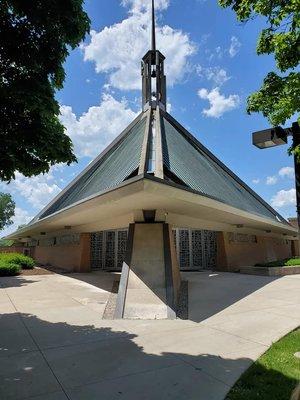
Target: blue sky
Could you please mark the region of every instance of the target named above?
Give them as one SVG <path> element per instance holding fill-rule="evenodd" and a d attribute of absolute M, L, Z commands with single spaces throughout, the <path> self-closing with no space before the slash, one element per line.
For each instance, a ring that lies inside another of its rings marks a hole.
<path fill-rule="evenodd" d="M 266 73 L 275 69 L 273 58 L 268 56 L 257 56 L 255 51 L 258 34 L 264 25 L 264 19 L 257 19 L 244 24 L 237 22 L 234 13 L 228 9 L 221 9 L 215 0 L 157 0 L 157 46 L 167 57 L 166 61 L 168 88 L 168 101 L 171 114 L 243 180 L 285 217 L 295 216 L 295 197 L 292 158 L 287 156 L 287 146 L 260 151 L 251 145 L 251 132 L 268 127 L 268 121 L 259 114 L 246 115 L 246 97 L 259 87 Z M 100 0 L 86 0 L 85 7 L 92 22 L 92 32 L 81 46 L 70 54 L 65 66 L 67 75 L 64 89 L 56 94 L 61 107 L 61 119 L 74 143 L 79 162 L 69 167 L 61 165 L 52 168 L 49 174 L 28 179 L 19 174 L 11 185 L 1 184 L 0 190 L 12 193 L 17 205 L 15 225 L 2 232 L 2 236 L 13 230 L 20 224 L 28 222 L 45 205 L 122 131 L 140 110 L 140 58 L 148 50 L 150 41 L 148 0 Z"/>

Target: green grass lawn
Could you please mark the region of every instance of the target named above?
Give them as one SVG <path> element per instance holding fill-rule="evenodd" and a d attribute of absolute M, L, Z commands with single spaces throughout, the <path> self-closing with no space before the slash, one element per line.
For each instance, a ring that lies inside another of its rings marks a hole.
<path fill-rule="evenodd" d="M 293 355 L 300 350 L 300 328 L 292 332 L 270 347 L 270 349 L 247 370 L 227 395 L 226 400 L 290 400 L 292 392 L 300 380 L 300 360 Z"/>
<path fill-rule="evenodd" d="M 296 266 L 300 266 L 300 258 L 298 257 L 294 257 L 296 258 L 290 258 L 282 260 L 265 263 L 259 263 L 254 266 L 263 267 L 274 267 L 291 266 L 289 267 Z"/>

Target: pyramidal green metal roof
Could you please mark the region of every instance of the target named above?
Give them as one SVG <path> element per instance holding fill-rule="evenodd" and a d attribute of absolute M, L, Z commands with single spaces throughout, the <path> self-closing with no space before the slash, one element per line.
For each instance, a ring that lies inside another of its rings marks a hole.
<path fill-rule="evenodd" d="M 276 220 L 279 222 L 286 222 L 284 218 L 280 215 L 212 154 L 174 119 L 166 112 L 161 114 L 161 130 L 163 154 L 163 161 L 165 170 L 169 171 L 178 178 L 187 187 L 199 193 L 212 198 L 226 204 L 247 212 Z"/>
<path fill-rule="evenodd" d="M 117 186 L 133 174 L 137 174 L 140 162 L 142 146 L 144 140 L 147 117 L 146 113 L 139 116 L 116 140 L 113 144 L 100 155 L 82 175 L 77 178 L 49 205 L 32 221 L 44 218 L 74 204 L 106 190 Z"/>
<path fill-rule="evenodd" d="M 184 190 L 192 191 L 200 195 L 205 196 L 246 212 L 287 224 L 287 221 L 223 164 L 194 137 L 166 112 L 159 107 L 154 108 L 150 107 L 139 115 L 133 123 L 80 175 L 31 222 L 35 222 L 83 201 L 93 196 L 99 195 L 107 190 L 116 188 L 125 181 L 138 175 L 142 178 L 153 177 L 159 178 L 161 183 L 175 185 Z M 155 165 L 154 171 L 149 171 L 149 160 L 153 161 Z"/>
<path fill-rule="evenodd" d="M 101 200 L 100 196 L 110 190 L 114 190 L 122 186 L 140 179 L 153 179 L 162 184 L 169 185 L 204 196 L 240 210 L 278 222 L 289 224 L 279 214 L 212 154 L 193 136 L 166 112 L 167 103 L 166 80 L 164 69 L 165 56 L 156 49 L 155 42 L 155 27 L 154 2 L 152 2 L 152 47 L 143 58 L 141 66 L 142 82 L 142 102 L 143 110 L 137 118 L 76 178 L 31 221 L 30 225 L 75 206 L 94 197 L 99 197 L 99 204 Z"/>

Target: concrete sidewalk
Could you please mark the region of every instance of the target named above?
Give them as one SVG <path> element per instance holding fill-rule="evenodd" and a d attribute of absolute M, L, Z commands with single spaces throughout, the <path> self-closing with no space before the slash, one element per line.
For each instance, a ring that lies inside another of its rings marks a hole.
<path fill-rule="evenodd" d="M 279 279 L 226 273 L 184 273 L 184 279 L 189 279 L 189 297 L 190 321 L 131 321 L 125 320 L 113 321 L 101 320 L 115 276 L 103 273 L 66 276 L 56 275 L 0 278 L 0 399 L 7 400 L 118 400 L 158 400 L 162 399 L 183 400 L 222 400 L 241 373 L 275 341 L 285 334 L 300 325 L 300 274 Z"/>

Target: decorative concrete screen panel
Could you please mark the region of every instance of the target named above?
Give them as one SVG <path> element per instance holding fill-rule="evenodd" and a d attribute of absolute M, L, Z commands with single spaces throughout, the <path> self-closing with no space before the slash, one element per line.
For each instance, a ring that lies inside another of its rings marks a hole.
<path fill-rule="evenodd" d="M 119 230 L 113 231 L 98 232 L 91 235 L 91 263 L 92 269 L 103 269 L 111 271 L 120 271 L 125 257 L 127 242 L 127 238 L 128 232 L 124 228 Z"/>
<path fill-rule="evenodd" d="M 229 243 L 257 243 L 257 236 L 255 235 L 244 234 L 238 233 L 229 233 L 228 235 Z"/>
<path fill-rule="evenodd" d="M 80 244 L 80 235 L 79 233 L 75 233 L 73 234 L 64 235 L 53 237 L 45 238 L 41 239 L 37 242 L 35 242 L 35 245 L 43 246 L 44 247 L 55 246 L 76 245 Z"/>
<path fill-rule="evenodd" d="M 45 247 L 54 246 L 56 242 L 55 236 L 50 238 L 41 239 L 38 241 L 38 245 L 41 246 Z"/>
<path fill-rule="evenodd" d="M 210 270 L 216 268 L 217 250 L 217 239 L 216 232 L 203 230 L 179 229 L 175 229 L 173 232 L 177 257 L 182 271 L 187 270 Z"/>
<path fill-rule="evenodd" d="M 80 242 L 80 234 L 76 233 L 75 234 L 71 234 L 59 236 L 56 237 L 56 245 L 61 246 L 66 245 L 70 245 L 79 244 Z"/>
<path fill-rule="evenodd" d="M 100 232 L 96 233 L 91 234 L 91 265 L 92 269 L 102 269 L 103 267 L 103 252 L 104 254 L 103 247 L 103 240 L 104 232 Z"/>
<path fill-rule="evenodd" d="M 183 229 L 173 230 L 175 247 L 177 256 L 181 270 L 193 270 L 214 269 L 216 265 L 217 247 L 216 232 L 212 231 Z M 114 231 L 99 232 L 91 234 L 91 265 L 93 269 L 102 269 L 112 271 L 120 271 L 125 257 L 128 231 L 124 229 Z"/>

